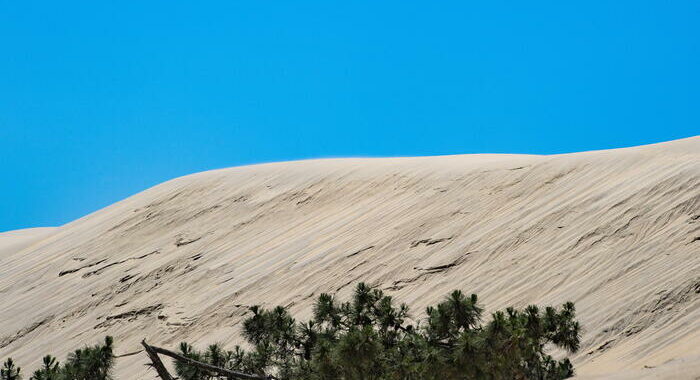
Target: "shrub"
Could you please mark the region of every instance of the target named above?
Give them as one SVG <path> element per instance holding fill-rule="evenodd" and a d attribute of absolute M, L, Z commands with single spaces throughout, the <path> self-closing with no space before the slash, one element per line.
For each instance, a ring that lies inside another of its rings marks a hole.
<path fill-rule="evenodd" d="M 64 364 L 60 365 L 56 358 L 49 355 L 44 356 L 42 368 L 36 369 L 29 380 L 112 380 L 111 371 L 114 363 L 113 346 L 113 340 L 111 336 L 106 336 L 104 342 L 104 344 L 86 347 L 77 350 L 70 354 Z M 21 380 L 20 369 L 15 367 L 11 359 L 7 359 L 3 367 L 0 371 L 0 379 L 5 380 Z"/>
<path fill-rule="evenodd" d="M 12 359 L 8 358 L 4 363 L 2 369 L 0 369 L 0 379 L 5 380 L 21 380 L 21 368 L 16 367 Z"/>
<path fill-rule="evenodd" d="M 70 354 L 67 359 L 61 370 L 61 374 L 65 380 L 111 380 L 111 370 L 114 362 L 113 349 L 113 338 L 107 335 L 103 345 L 97 345 L 90 347 L 86 347 L 77 350 Z"/>
<path fill-rule="evenodd" d="M 282 306 L 269 310 L 256 306 L 250 308 L 252 315 L 243 322 L 243 335 L 253 349 L 248 352 L 237 346 L 234 351 L 224 351 L 218 345 L 212 346 L 202 355 L 185 342 L 180 346 L 182 354 L 227 369 L 256 374 L 272 373 L 280 379 L 488 379 L 561 379 L 573 376 L 575 370 L 568 359 L 556 360 L 546 353 L 544 347 L 550 344 L 574 353 L 580 348 L 579 328 L 573 303 L 568 302 L 558 309 L 547 307 L 543 312 L 536 306 L 529 306 L 522 310 L 511 308 L 493 313 L 488 323 L 482 324 L 482 310 L 475 295 L 466 296 L 460 291 L 454 291 L 438 304 L 427 308 L 424 323 L 413 325 L 408 322 L 409 310 L 405 304 L 395 305 L 393 298 L 366 284 L 359 283 L 350 302 L 339 302 L 333 295 L 321 294 L 314 305 L 313 318 L 306 322 L 296 322 Z M 176 363 L 177 372 L 182 380 L 198 380 L 217 378 L 210 374 L 194 371 L 183 364 Z"/>
<path fill-rule="evenodd" d="M 60 375 L 61 368 L 60 367 L 60 363 L 56 361 L 56 358 L 50 355 L 46 355 L 43 359 L 43 366 L 39 369 L 34 372 L 29 380 L 61 380 Z"/>

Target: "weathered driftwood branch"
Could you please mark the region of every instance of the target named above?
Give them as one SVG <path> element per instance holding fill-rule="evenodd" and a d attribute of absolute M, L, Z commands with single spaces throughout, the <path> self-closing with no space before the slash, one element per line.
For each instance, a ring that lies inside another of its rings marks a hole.
<path fill-rule="evenodd" d="M 206 371 L 230 378 L 237 379 L 245 379 L 268 380 L 275 379 L 275 377 L 270 375 L 255 375 L 226 369 L 211 365 L 211 364 L 200 362 L 163 348 L 149 345 L 143 340 L 142 344 L 146 350 L 160 376 L 164 380 L 173 380 L 173 378 L 167 371 L 157 355 L 158 354 L 165 355 L 192 366 L 197 367 Z"/>
<path fill-rule="evenodd" d="M 174 379 L 167 370 L 152 346 L 148 345 L 145 340 L 142 340 L 142 344 L 144 348 L 152 363 L 152 365 L 156 370 L 158 374 L 162 380 L 174 380 Z"/>

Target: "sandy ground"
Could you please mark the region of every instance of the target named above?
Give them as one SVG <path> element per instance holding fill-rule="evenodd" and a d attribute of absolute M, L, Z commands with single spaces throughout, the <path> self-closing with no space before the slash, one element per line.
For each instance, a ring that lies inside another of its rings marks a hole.
<path fill-rule="evenodd" d="M 23 250 L 35 243 L 39 242 L 43 239 L 51 235 L 56 229 L 51 227 L 43 227 L 39 228 L 31 228 L 0 233 L 0 261 L 6 256 Z"/>
<path fill-rule="evenodd" d="M 138 352 L 143 337 L 156 344 L 174 348 L 182 339 L 201 344 L 219 341 L 230 347 L 241 342 L 238 333 L 248 304 L 285 305 L 303 319 L 315 297 L 322 292 L 337 292 L 346 297 L 357 280 L 371 282 L 412 307 L 414 319 L 423 318 L 422 310 L 456 288 L 477 293 L 488 311 L 512 305 L 576 303 L 584 329 L 582 349 L 572 357 L 581 378 L 698 378 L 700 370 L 700 136 L 666 143 L 625 149 L 550 156 L 500 155 L 470 155 L 418 158 L 314 160 L 239 167 L 196 174 L 171 180 L 57 229 L 25 230 L 0 235 L 0 359 L 11 355 L 29 373 L 47 352 L 63 358 L 68 351 L 110 334 L 116 337 L 118 355 Z M 117 379 L 155 379 L 142 352 L 117 358 Z"/>

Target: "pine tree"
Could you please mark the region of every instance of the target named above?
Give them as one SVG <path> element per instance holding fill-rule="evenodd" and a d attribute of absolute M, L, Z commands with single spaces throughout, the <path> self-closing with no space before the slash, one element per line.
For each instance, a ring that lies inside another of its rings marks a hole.
<path fill-rule="evenodd" d="M 190 366 L 184 363 L 177 361 L 175 365 L 176 372 L 181 379 L 186 380 L 206 380 L 209 375 L 199 368 Z M 190 344 L 183 342 L 180 345 L 180 353 L 186 357 L 198 361 L 203 361 L 203 355 L 197 351 Z"/>
<path fill-rule="evenodd" d="M 79 380 L 111 380 L 111 370 L 114 364 L 113 345 L 113 338 L 107 335 L 103 345 L 97 345 L 90 347 L 85 347 L 77 350 L 70 354 L 61 370 L 61 375 L 64 379 Z"/>
<path fill-rule="evenodd" d="M 4 363 L 2 369 L 0 369 L 0 379 L 5 380 L 22 380 L 21 373 L 21 367 L 16 367 L 12 359 L 8 358 Z"/>
<path fill-rule="evenodd" d="M 243 335 L 254 350 L 246 352 L 237 347 L 235 352 L 226 352 L 217 345 L 209 347 L 203 356 L 184 342 L 181 351 L 187 356 L 229 369 L 258 374 L 274 373 L 279 379 L 436 379 L 533 379 L 554 380 L 572 377 L 575 371 L 569 359 L 558 361 L 545 353 L 544 347 L 550 344 L 573 352 L 578 351 L 580 326 L 575 319 L 575 307 L 570 301 L 558 309 L 546 307 L 543 314 L 537 306 L 529 306 L 521 311 L 511 308 L 493 313 L 487 323 L 482 323 L 483 311 L 475 294 L 468 296 L 457 290 L 449 294 L 442 302 L 427 308 L 424 324 L 411 325 L 406 304 L 395 305 L 394 300 L 378 289 L 359 282 L 350 302 L 340 302 L 331 294 L 321 294 L 314 306 L 312 320 L 297 323 L 282 306 L 269 310 L 256 306 L 250 308 L 252 315 L 243 322 Z M 182 376 L 193 370 L 182 363 L 176 363 L 180 377 L 186 380 L 198 380 L 216 377 Z"/>
<path fill-rule="evenodd" d="M 43 366 L 32 374 L 30 380 L 62 380 L 60 376 L 60 365 L 55 358 L 50 355 L 46 355 L 43 359 Z"/>

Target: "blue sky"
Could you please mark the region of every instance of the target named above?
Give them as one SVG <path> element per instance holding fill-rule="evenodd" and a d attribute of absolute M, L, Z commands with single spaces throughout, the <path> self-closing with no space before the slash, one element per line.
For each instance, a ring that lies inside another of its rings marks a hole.
<path fill-rule="evenodd" d="M 693 136 L 700 130 L 700 1 L 634 1 L 528 2 L 298 1 L 96 1 L 0 1 L 0 231 L 26 227 L 61 225 L 170 178 L 203 170 L 260 162 L 337 156 L 401 156 L 496 152 L 547 154 L 637 145 Z"/>

